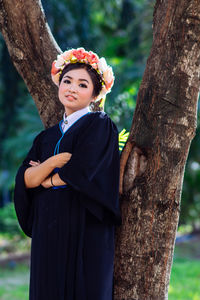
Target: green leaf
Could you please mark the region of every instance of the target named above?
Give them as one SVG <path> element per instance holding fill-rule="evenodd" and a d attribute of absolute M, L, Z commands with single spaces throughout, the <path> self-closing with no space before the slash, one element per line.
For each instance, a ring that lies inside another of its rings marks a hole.
<path fill-rule="evenodd" d="M 129 132 L 126 132 L 126 130 L 124 127 L 119 134 L 118 141 L 119 142 L 119 150 L 121 151 L 123 148 L 126 142 L 128 138 L 129 134 Z M 121 146 L 123 146 L 123 147 L 120 147 Z"/>

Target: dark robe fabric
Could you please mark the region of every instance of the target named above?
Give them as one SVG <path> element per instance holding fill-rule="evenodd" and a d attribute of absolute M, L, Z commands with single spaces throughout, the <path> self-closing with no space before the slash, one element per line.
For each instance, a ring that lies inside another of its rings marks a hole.
<path fill-rule="evenodd" d="M 14 204 L 19 223 L 25 234 L 32 238 L 31 247 L 31 258 L 29 300 L 113 300 L 114 240 L 115 226 L 121 225 L 121 214 L 119 206 L 119 164 L 120 156 L 118 142 L 118 131 L 116 125 L 105 112 L 88 112 L 71 125 L 64 134 L 60 123 L 43 131 L 36 137 L 28 154 L 17 172 L 14 196 Z M 40 187 L 27 189 L 24 183 L 24 172 L 29 166 L 30 160 L 43 162 L 51 156 L 62 152 L 68 152 L 72 153 L 71 159 L 62 167 L 54 170 L 66 184 L 62 186 L 47 188 Z"/>

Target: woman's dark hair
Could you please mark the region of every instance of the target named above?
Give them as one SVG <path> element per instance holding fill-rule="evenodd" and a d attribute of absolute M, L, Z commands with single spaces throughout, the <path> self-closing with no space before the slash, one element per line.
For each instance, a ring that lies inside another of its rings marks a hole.
<path fill-rule="evenodd" d="M 76 63 L 71 63 L 65 66 L 60 76 L 59 80 L 59 84 L 60 84 L 64 75 L 69 71 L 74 69 L 78 69 L 82 68 L 86 70 L 87 70 L 88 73 L 93 83 L 94 87 L 92 96 L 94 97 L 98 96 L 102 88 L 102 79 L 101 77 L 93 67 L 92 69 L 92 66 L 88 64 L 78 62 Z"/>

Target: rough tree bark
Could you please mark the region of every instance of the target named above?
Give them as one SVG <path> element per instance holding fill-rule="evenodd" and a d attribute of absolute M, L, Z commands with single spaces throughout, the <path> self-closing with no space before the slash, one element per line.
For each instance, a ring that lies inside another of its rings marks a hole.
<path fill-rule="evenodd" d="M 199 87 L 199 66 L 200 52 L 199 48 L 200 24 L 200 7 L 199 0 L 157 0 L 155 5 L 153 29 L 154 39 L 152 48 L 138 96 L 137 105 L 132 124 L 129 139 L 122 153 L 121 163 L 120 187 L 123 221 L 122 226 L 118 229 L 116 237 L 115 278 L 115 300 L 160 300 L 167 299 L 167 293 L 180 206 L 180 198 L 185 164 L 191 140 L 195 134 L 197 102 Z M 0 0 L 0 28 L 15 66 L 23 78 L 35 102 L 44 125 L 48 127 L 56 123 L 60 117 L 62 110 L 57 99 L 57 91 L 51 81 L 49 73 L 52 61 L 60 51 L 49 30 L 39 0 Z"/>
<path fill-rule="evenodd" d="M 164 1 L 158 0 L 154 9 L 153 34 L 153 44 L 138 95 L 136 108 L 131 128 L 129 139 L 123 151 L 121 159 L 121 176 L 123 180 L 120 187 L 122 207 L 123 225 L 117 232 L 117 240 L 115 262 L 115 300 L 151 300 L 160 300 L 167 299 L 169 280 L 173 255 L 175 238 L 180 209 L 180 199 L 185 165 L 191 141 L 195 134 L 198 96 L 200 83 L 199 81 L 200 65 L 200 0 L 168 0 Z"/>

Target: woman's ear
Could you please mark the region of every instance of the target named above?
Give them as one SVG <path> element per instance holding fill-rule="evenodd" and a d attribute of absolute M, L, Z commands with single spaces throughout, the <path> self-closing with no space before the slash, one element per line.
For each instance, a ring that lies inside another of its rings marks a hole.
<path fill-rule="evenodd" d="M 91 109 L 93 109 L 95 106 L 95 101 L 96 97 L 94 98 L 90 101 L 90 105 L 89 103 Z"/>
<path fill-rule="evenodd" d="M 94 102 L 95 102 L 95 101 L 97 97 L 98 96 L 94 97 L 93 97 L 91 101 L 91 103 Z"/>

